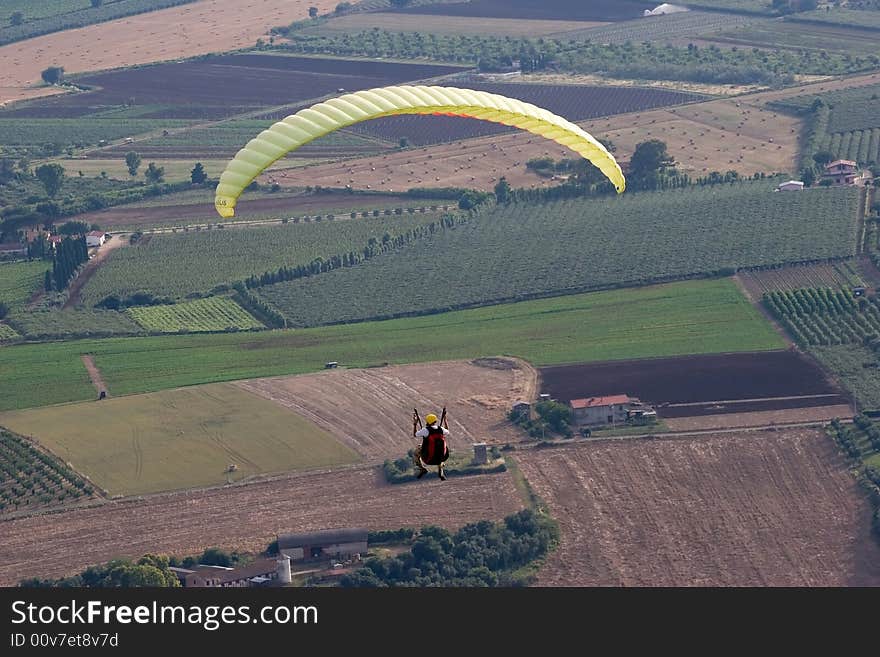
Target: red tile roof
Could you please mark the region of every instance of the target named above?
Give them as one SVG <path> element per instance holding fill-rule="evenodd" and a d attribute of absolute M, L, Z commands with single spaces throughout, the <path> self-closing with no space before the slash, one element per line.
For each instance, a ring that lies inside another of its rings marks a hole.
<path fill-rule="evenodd" d="M 87 234 L 88 236 L 93 237 L 101 237 L 105 236 L 105 232 L 104 231 L 96 230 L 97 231 L 92 231 Z"/>
<path fill-rule="evenodd" d="M 836 165 L 848 165 L 854 167 L 858 166 L 855 161 L 840 159 L 829 163 L 826 165 L 826 169 L 834 167 Z"/>
<path fill-rule="evenodd" d="M 624 404 L 630 402 L 630 397 L 625 394 L 571 400 L 570 405 L 575 409 L 607 406 Z"/>

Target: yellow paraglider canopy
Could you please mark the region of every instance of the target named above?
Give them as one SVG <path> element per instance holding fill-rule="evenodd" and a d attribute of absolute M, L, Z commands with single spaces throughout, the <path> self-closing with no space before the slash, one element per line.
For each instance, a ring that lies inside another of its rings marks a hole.
<path fill-rule="evenodd" d="M 576 125 L 546 110 L 525 102 L 481 91 L 439 86 L 396 86 L 361 91 L 344 95 L 302 110 L 276 123 L 247 143 L 227 166 L 216 189 L 215 206 L 221 217 L 232 217 L 237 200 L 245 188 L 264 170 L 281 157 L 311 141 L 336 130 L 367 120 L 388 116 L 411 114 L 459 116 L 484 120 L 520 128 L 566 146 L 590 161 L 612 182 L 619 194 L 625 190 L 625 179 L 618 163 L 600 142 Z"/>

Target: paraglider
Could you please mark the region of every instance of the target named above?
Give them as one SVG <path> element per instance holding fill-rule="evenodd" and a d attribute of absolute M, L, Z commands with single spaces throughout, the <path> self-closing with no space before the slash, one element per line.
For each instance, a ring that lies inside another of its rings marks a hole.
<path fill-rule="evenodd" d="M 429 413 L 425 419 L 425 426 L 422 427 L 421 418 L 417 410 L 413 409 L 413 438 L 422 438 L 422 444 L 416 447 L 413 453 L 413 464 L 418 474 L 415 476 L 419 479 L 429 471 L 424 465 L 436 465 L 438 469 L 438 475 L 441 480 L 446 480 L 444 465 L 450 454 L 446 439 L 449 432 L 448 428 L 446 408 L 444 407 L 439 420 L 434 413 Z"/>
<path fill-rule="evenodd" d="M 234 208 L 241 193 L 260 173 L 281 157 L 315 139 L 359 122 L 382 117 L 409 114 L 455 116 L 484 120 L 520 128 L 566 146 L 594 164 L 611 182 L 619 194 L 625 190 L 625 179 L 619 165 L 603 145 L 581 128 L 565 119 L 534 105 L 492 93 L 451 87 L 429 86 L 398 86 L 372 89 L 346 94 L 299 111 L 274 124 L 247 143 L 227 166 L 216 188 L 215 207 L 223 218 L 234 217 Z"/>

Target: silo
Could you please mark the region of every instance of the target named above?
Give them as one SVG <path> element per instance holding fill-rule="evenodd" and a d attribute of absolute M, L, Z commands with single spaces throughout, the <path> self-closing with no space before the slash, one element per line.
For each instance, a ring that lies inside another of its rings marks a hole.
<path fill-rule="evenodd" d="M 285 555 L 281 555 L 277 561 L 276 572 L 278 581 L 283 584 L 290 584 L 292 580 L 290 562 L 290 558 Z"/>

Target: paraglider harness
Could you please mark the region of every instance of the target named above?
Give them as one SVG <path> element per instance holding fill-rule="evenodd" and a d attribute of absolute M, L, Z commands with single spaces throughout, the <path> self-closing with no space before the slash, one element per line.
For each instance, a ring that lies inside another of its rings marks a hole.
<path fill-rule="evenodd" d="M 429 434 L 423 438 L 419 454 L 423 462 L 428 465 L 439 465 L 444 462 L 449 458 L 449 450 L 444 436 L 443 429 L 448 429 L 446 408 L 443 407 L 440 419 L 435 425 L 427 427 Z M 413 437 L 415 437 L 418 430 L 422 428 L 421 418 L 417 409 L 413 409 Z"/>

